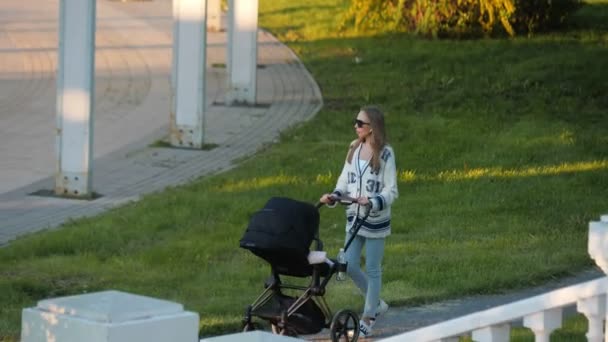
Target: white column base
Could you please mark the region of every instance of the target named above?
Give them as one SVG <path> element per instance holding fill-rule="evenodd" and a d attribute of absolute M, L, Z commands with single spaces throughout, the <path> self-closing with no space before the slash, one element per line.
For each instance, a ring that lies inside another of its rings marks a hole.
<path fill-rule="evenodd" d="M 203 139 L 203 132 L 204 128 L 201 126 L 197 126 L 179 125 L 179 126 L 171 128 L 170 140 L 170 144 L 175 147 L 179 147 L 195 149 L 202 149 L 204 144 Z M 174 124 L 172 122 L 172 127 Z"/>
<path fill-rule="evenodd" d="M 70 172 L 64 171 L 56 174 L 55 185 L 55 194 L 59 196 L 85 198 L 93 197 L 93 193 L 90 191 L 91 185 L 91 180 L 92 176 L 90 172 Z"/>

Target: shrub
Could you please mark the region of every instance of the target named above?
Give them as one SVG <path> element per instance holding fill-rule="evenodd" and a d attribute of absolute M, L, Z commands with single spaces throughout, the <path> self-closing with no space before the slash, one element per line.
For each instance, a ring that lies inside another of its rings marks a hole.
<path fill-rule="evenodd" d="M 513 25 L 517 31 L 530 34 L 535 32 L 556 29 L 562 26 L 565 22 L 568 16 L 578 10 L 582 5 L 582 0 L 518 0 L 516 14 L 512 20 Z"/>
<path fill-rule="evenodd" d="M 525 33 L 530 34 L 537 31 L 556 28 L 563 24 L 568 15 L 578 9 L 581 5 L 581 0 L 353 0 L 343 22 L 344 25 L 352 25 L 358 30 L 404 30 L 426 36 L 441 37 L 461 37 L 487 35 L 491 35 L 497 32 L 504 32 L 513 37 L 517 33 Z"/>
<path fill-rule="evenodd" d="M 342 21 L 342 27 L 351 25 L 357 30 L 373 30 L 385 28 L 394 29 L 398 28 L 402 19 L 403 0 L 351 0 L 351 4 Z"/>
<path fill-rule="evenodd" d="M 515 34 L 509 20 L 514 11 L 513 0 L 439 0 L 435 1 L 421 0 L 408 0 L 402 16 L 404 23 L 409 31 L 428 36 L 459 36 L 457 37 L 485 34 L 491 33 L 498 24 L 502 24 L 503 28 L 510 34 Z"/>

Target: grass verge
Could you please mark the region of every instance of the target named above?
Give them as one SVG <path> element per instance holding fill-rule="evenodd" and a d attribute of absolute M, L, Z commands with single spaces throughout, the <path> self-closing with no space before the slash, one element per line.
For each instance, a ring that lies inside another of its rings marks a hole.
<path fill-rule="evenodd" d="M 238 331 L 243 310 L 260 292 L 269 267 L 237 245 L 251 215 L 271 196 L 286 196 L 312 202 L 332 188 L 343 161 L 347 144 L 353 137 L 351 121 L 360 105 L 378 103 L 386 110 L 389 137 L 397 155 L 400 195 L 394 206 L 393 233 L 386 243 L 383 296 L 394 306 L 419 304 L 458 296 L 497 293 L 535 285 L 593 266 L 586 252 L 587 223 L 606 213 L 605 191 L 608 187 L 608 95 L 607 23 L 608 1 L 588 2 L 566 31 L 527 38 L 468 41 L 432 41 L 391 34 L 360 36 L 335 30 L 335 18 L 347 6 L 342 0 L 278 1 L 261 1 L 260 22 L 299 54 L 322 88 L 325 104 L 323 110 L 312 120 L 285 133 L 279 143 L 269 147 L 234 170 L 159 193 L 95 217 L 67 223 L 61 229 L 25 237 L 0 250 L 0 340 L 16 340 L 20 327 L 20 310 L 43 298 L 113 289 L 174 300 L 201 314 L 201 334 L 205 336 Z M 321 235 L 330 254 L 337 252 L 343 238 L 343 211 L 322 209 Z M 333 308 L 361 308 L 362 302 L 351 283 L 331 283 L 327 297 Z"/>

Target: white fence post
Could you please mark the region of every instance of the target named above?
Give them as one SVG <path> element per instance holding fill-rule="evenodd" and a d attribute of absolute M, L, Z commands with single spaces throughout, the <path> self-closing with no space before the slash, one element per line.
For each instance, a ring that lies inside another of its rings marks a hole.
<path fill-rule="evenodd" d="M 549 342 L 550 334 L 557 328 L 561 327 L 562 321 L 562 308 L 554 308 L 532 314 L 524 317 L 524 325 L 532 330 L 535 336 L 535 342 Z"/>
<path fill-rule="evenodd" d="M 473 331 L 472 336 L 473 341 L 480 342 L 510 342 L 510 324 L 502 324 L 501 325 L 497 325 L 486 327 L 479 329 Z"/>
<path fill-rule="evenodd" d="M 588 331 L 586 335 L 589 342 L 601 342 L 603 339 L 603 330 L 602 326 L 603 320 L 606 314 L 606 294 L 602 295 L 592 297 L 580 299 L 577 303 L 577 310 L 585 315 L 588 321 Z"/>
<path fill-rule="evenodd" d="M 602 215 L 599 222 L 589 222 L 588 245 L 588 252 L 590 256 L 603 271 L 604 273 L 608 274 L 608 215 Z M 603 341 L 608 342 L 608 310 L 605 309 L 608 305 L 608 296 L 604 296 L 603 303 L 604 310 L 602 317 L 605 322 L 605 326 L 604 330 L 606 335 Z M 595 333 L 591 331 L 591 320 L 589 326 L 588 336 L 595 336 Z"/>
<path fill-rule="evenodd" d="M 588 252 L 590 256 L 603 271 L 608 275 L 608 215 L 602 215 L 599 222 L 589 222 L 588 247 Z"/>

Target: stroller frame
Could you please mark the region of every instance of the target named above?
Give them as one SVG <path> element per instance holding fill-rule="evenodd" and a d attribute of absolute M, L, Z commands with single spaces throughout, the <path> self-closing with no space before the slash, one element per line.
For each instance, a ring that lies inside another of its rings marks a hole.
<path fill-rule="evenodd" d="M 324 297 L 326 286 L 339 267 L 339 263 L 335 262 L 328 269 L 323 279 L 321 273 L 321 268 L 327 265 L 321 264 L 312 265 L 313 269 L 311 279 L 309 286 L 305 286 L 289 284 L 282 282 L 279 274 L 271 264 L 271 276 L 265 283 L 265 289 L 252 304 L 248 306 L 243 322 L 246 324 L 251 324 L 251 317 L 257 314 L 260 308 L 264 307 L 274 296 L 284 296 L 282 289 L 297 290 L 304 292 L 279 315 L 272 317 L 262 314 L 262 317 L 272 322 L 273 328 L 273 332 L 281 334 L 284 330 L 287 335 L 292 335 L 296 331 L 285 331 L 289 330 L 288 323 L 288 319 L 293 315 L 307 302 L 311 299 L 316 304 L 323 314 L 325 321 L 324 327 L 329 328 L 330 322 L 327 322 L 327 318 L 333 316 L 331 310 Z M 321 251 L 323 243 L 315 236 L 317 251 Z"/>

